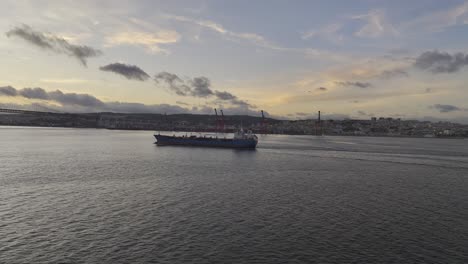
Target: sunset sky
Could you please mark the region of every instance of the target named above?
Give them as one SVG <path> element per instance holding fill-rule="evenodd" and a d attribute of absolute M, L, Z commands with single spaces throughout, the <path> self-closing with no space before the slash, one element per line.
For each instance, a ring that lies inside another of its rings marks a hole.
<path fill-rule="evenodd" d="M 377 0 L 277 1 L 197 1 L 44 1 L 0 0 L 0 105 L 74 112 L 112 111 L 116 112 L 193 113 L 210 113 L 214 107 L 225 109 L 225 114 L 245 114 L 258 115 L 263 108 L 272 117 L 299 119 L 311 117 L 319 110 L 332 119 L 347 117 L 365 119 L 375 116 L 457 121 L 468 123 L 468 1 L 450 0 L 381 1 Z"/>

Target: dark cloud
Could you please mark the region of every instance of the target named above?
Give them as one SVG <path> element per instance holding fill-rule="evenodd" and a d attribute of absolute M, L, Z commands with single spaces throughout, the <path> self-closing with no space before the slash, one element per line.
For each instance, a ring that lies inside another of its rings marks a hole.
<path fill-rule="evenodd" d="M 172 91 L 181 96 L 186 96 L 190 94 L 191 90 L 189 86 L 185 84 L 183 80 L 175 74 L 167 72 L 159 72 L 161 73 L 157 73 L 154 77 L 154 81 L 155 81 L 157 85 L 165 85 Z"/>
<path fill-rule="evenodd" d="M 384 79 L 388 79 L 404 77 L 409 77 L 409 73 L 406 71 L 402 69 L 395 69 L 391 70 L 386 70 L 382 72 L 379 76 L 379 78 Z"/>
<path fill-rule="evenodd" d="M 65 93 L 59 90 L 57 90 L 52 92 L 48 92 L 49 98 L 62 104 L 69 105 L 78 105 L 88 107 L 99 107 L 104 106 L 104 103 L 95 97 L 91 95 L 87 94 Z"/>
<path fill-rule="evenodd" d="M 238 99 L 233 99 L 235 100 L 231 100 L 230 103 L 233 103 L 231 104 L 247 108 L 255 108 L 253 109 L 257 108 L 256 106 L 251 104 L 246 101 Z"/>
<path fill-rule="evenodd" d="M 414 61 L 414 66 L 419 69 L 432 72 L 433 73 L 451 73 L 458 72 L 462 68 L 468 64 L 468 54 L 460 53 L 462 52 L 451 54 L 444 52 L 440 52 L 437 50 L 433 51 L 428 51 L 423 53 L 417 57 L 415 63 Z"/>
<path fill-rule="evenodd" d="M 438 110 L 441 113 L 445 113 L 459 111 L 468 111 L 468 109 L 458 107 L 453 105 L 440 104 L 436 104 L 430 107 L 431 108 Z"/>
<path fill-rule="evenodd" d="M 62 112 L 109 112 L 132 113 L 167 113 L 171 114 L 180 113 L 188 113 L 205 114 L 212 113 L 213 107 L 207 105 L 191 109 L 176 105 L 165 104 L 149 105 L 139 103 L 125 102 L 104 102 L 90 94 L 65 93 L 59 90 L 51 91 L 47 91 L 42 88 L 32 88 L 16 89 L 10 86 L 0 87 L 0 96 L 20 96 L 29 99 L 42 100 L 38 103 L 36 102 L 27 105 L 29 107 L 33 106 L 31 110 L 39 111 Z M 227 100 L 232 106 L 225 107 L 221 105 L 225 113 L 231 115 L 237 114 L 258 116 L 260 111 L 253 110 L 254 106 L 236 98 L 232 100 Z M 185 103 L 177 102 L 182 105 L 189 105 Z M 22 108 L 27 110 L 29 108 Z"/>
<path fill-rule="evenodd" d="M 175 74 L 166 72 L 160 72 L 155 75 L 154 79 L 157 85 L 164 85 L 172 91 L 181 96 L 190 96 L 204 98 L 214 97 L 217 100 L 227 102 L 235 106 L 242 107 L 253 108 L 257 108 L 246 101 L 240 99 L 231 93 L 224 91 L 213 90 L 211 87 L 211 81 L 206 77 L 196 77 L 192 79 L 186 79 L 184 80 Z"/>
<path fill-rule="evenodd" d="M 119 102 L 104 102 L 89 94 L 65 93 L 59 90 L 53 91 L 47 91 L 41 88 L 32 88 L 16 89 L 10 86 L 6 87 L 0 87 L 0 95 L 13 96 L 20 96 L 29 99 L 39 99 L 46 102 L 42 103 L 34 103 L 26 105 L 28 107 L 22 109 L 28 109 L 36 111 L 65 112 L 100 112 L 98 111 L 109 112 L 136 113 L 186 113 L 190 110 L 176 105 L 163 104 L 157 105 L 147 105 L 139 103 Z"/>
<path fill-rule="evenodd" d="M 50 34 L 45 34 L 41 32 L 36 31 L 27 25 L 21 25 L 23 26 L 18 26 L 5 33 L 8 37 L 12 37 L 12 36 L 21 38 L 29 43 L 46 50 L 52 51 L 52 52 L 65 54 L 77 58 L 85 67 L 87 64 L 87 59 L 89 58 L 98 56 L 102 54 L 101 51 L 88 46 L 77 45 L 71 44 L 64 39 L 54 35 Z"/>
<path fill-rule="evenodd" d="M 66 105 L 76 105 L 88 107 L 92 106 L 95 107 L 104 105 L 104 103 L 92 95 L 84 94 L 68 93 L 64 93 L 60 90 L 52 91 L 47 91 L 42 88 L 32 88 L 16 89 L 10 86 L 6 87 L 0 87 L 0 94 L 11 96 L 20 96 L 29 99 L 33 99 L 57 102 Z M 6 94 L 4 90 L 8 91 Z"/>
<path fill-rule="evenodd" d="M 223 100 L 233 100 L 238 98 L 234 95 L 228 92 L 224 91 L 225 92 L 215 91 L 215 95 L 218 99 Z"/>
<path fill-rule="evenodd" d="M 49 95 L 44 89 L 40 88 L 23 88 L 25 89 L 18 90 L 18 94 L 23 97 L 30 99 L 36 99 L 47 100 L 49 99 Z"/>
<path fill-rule="evenodd" d="M 321 91 L 325 91 L 329 90 L 325 87 L 320 87 L 315 90 Z"/>
<path fill-rule="evenodd" d="M 191 82 L 192 87 L 191 94 L 192 96 L 197 97 L 206 97 L 210 96 L 214 94 L 212 90 L 210 88 L 211 84 L 210 80 L 206 77 L 195 77 Z"/>
<path fill-rule="evenodd" d="M 120 63 L 113 63 L 100 67 L 100 70 L 104 71 L 113 72 L 117 74 L 119 74 L 129 79 L 143 81 L 145 81 L 151 77 L 147 74 L 147 73 L 137 66 L 136 65 L 132 65 Z"/>
<path fill-rule="evenodd" d="M 347 81 L 337 81 L 336 84 L 343 86 L 352 86 L 360 88 L 368 88 L 372 86 L 372 84 L 367 82 L 363 82 L 355 81 L 357 82 Z"/>
<path fill-rule="evenodd" d="M 103 102 L 91 95 L 86 94 L 68 93 L 64 93 L 59 90 L 49 92 L 41 88 L 23 88 L 25 89 L 16 90 L 17 95 L 30 99 L 36 99 L 41 100 L 54 101 L 64 105 L 75 105 L 87 107 L 100 107 L 105 106 Z"/>
<path fill-rule="evenodd" d="M 17 94 L 17 90 L 14 88 L 10 86 L 6 86 L 4 87 L 0 87 L 0 95 L 11 96 L 16 96 Z"/>
<path fill-rule="evenodd" d="M 256 108 L 256 106 L 252 105 L 246 101 L 240 99 L 236 96 L 228 92 L 224 91 L 225 92 L 218 91 L 214 91 L 214 95 L 215 95 L 217 99 L 221 100 L 228 101 L 234 105 L 247 107 Z"/>

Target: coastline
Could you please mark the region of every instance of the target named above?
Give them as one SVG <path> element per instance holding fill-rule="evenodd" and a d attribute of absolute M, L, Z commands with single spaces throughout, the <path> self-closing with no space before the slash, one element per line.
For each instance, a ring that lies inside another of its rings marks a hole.
<path fill-rule="evenodd" d="M 105 130 L 128 131 L 145 131 L 169 133 L 232 133 L 231 131 L 227 132 L 221 132 L 213 130 L 173 130 L 175 129 L 163 130 L 146 129 L 136 128 L 115 128 L 95 127 L 73 126 L 46 126 L 34 125 L 30 126 L 20 125 L 4 125 L 0 124 L 0 128 L 29 128 L 33 129 L 42 128 L 74 129 L 94 129 Z M 256 133 L 259 135 L 280 135 L 303 136 L 313 136 L 318 137 L 322 136 L 329 137 L 365 137 L 388 138 L 413 138 L 436 139 L 468 139 L 468 137 L 456 136 L 435 136 L 431 137 L 421 136 L 394 135 L 362 135 L 340 134 L 326 134 L 318 135 L 310 134 L 288 133 Z"/>

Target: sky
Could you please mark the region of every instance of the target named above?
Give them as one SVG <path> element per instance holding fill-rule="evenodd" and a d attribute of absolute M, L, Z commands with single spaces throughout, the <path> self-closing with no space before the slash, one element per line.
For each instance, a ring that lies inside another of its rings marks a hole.
<path fill-rule="evenodd" d="M 468 123 L 468 0 L 416 0 L 412 1 L 354 0 L 291 0 L 248 0 L 125 1 L 48 1 L 0 0 L 0 106 L 69 112 L 93 112 L 212 113 L 214 108 L 224 109 L 224 113 L 258 115 L 262 109 L 271 117 L 294 119 L 313 118 L 320 109 L 326 118 L 349 118 L 368 119 L 374 116 L 408 119 L 443 120 Z"/>

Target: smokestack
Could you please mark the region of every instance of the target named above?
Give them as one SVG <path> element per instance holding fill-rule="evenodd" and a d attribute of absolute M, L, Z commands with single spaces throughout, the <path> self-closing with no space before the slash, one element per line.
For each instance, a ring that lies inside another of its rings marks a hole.
<path fill-rule="evenodd" d="M 316 123 L 315 129 L 315 133 L 316 135 L 320 135 L 320 137 L 323 133 L 321 123 L 321 111 L 318 111 L 318 119 Z"/>
<path fill-rule="evenodd" d="M 265 111 L 261 110 L 262 121 L 261 122 L 261 133 L 263 134 L 267 134 L 267 122 L 265 118 L 264 112 Z"/>

